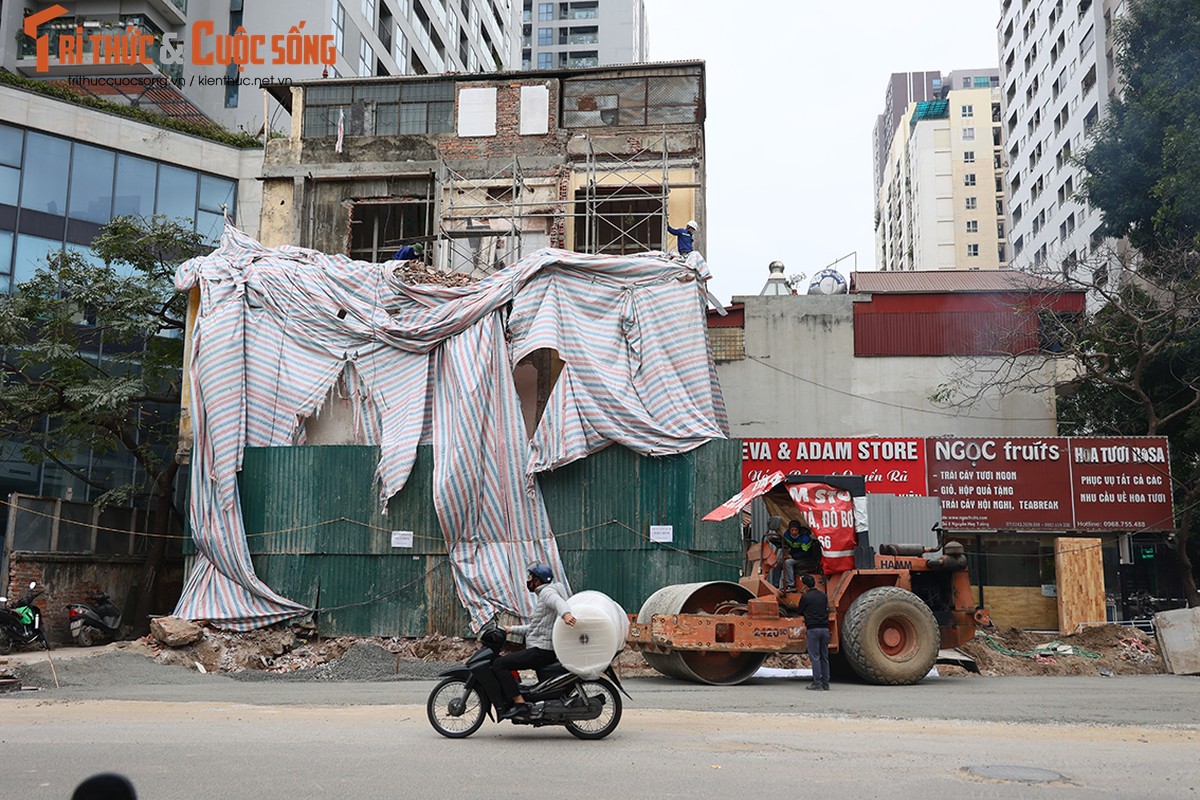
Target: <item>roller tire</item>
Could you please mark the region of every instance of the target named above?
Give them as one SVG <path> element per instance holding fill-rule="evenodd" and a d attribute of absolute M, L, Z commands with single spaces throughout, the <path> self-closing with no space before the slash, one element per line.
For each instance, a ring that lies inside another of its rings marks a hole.
<path fill-rule="evenodd" d="M 599 694 L 603 694 L 605 707 L 600 716 L 594 720 L 569 720 L 564 723 L 567 730 L 577 738 L 585 740 L 598 740 L 607 736 L 615 730 L 620 721 L 622 713 L 622 701 L 618 690 L 607 681 L 585 681 L 580 684 L 579 690 L 589 697 Z"/>
<path fill-rule="evenodd" d="M 852 603 L 843 622 L 841 633 L 841 649 L 853 669 L 867 682 L 885 685 L 915 684 L 926 676 L 935 663 L 940 645 L 940 631 L 931 610 L 914 594 L 900 587 L 886 586 L 868 590 Z"/>

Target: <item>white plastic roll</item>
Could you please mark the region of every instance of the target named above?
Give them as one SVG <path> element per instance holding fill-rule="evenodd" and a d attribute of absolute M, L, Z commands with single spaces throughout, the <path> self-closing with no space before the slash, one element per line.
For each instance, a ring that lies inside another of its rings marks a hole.
<path fill-rule="evenodd" d="M 596 678 L 605 670 L 619 651 L 625 646 L 629 625 L 628 617 L 620 605 L 603 593 L 595 591 L 583 591 L 571 596 L 567 602 L 576 621 L 574 626 L 568 625 L 560 618 L 556 620 L 552 633 L 553 646 L 560 663 L 571 672 L 585 678 Z"/>

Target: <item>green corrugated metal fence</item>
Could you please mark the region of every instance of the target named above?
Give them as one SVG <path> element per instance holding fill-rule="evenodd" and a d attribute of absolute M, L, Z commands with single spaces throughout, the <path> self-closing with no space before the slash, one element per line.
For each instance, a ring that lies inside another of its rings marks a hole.
<path fill-rule="evenodd" d="M 378 448 L 362 446 L 247 448 L 239 483 L 248 540 L 257 575 L 281 595 L 320 609 L 316 619 L 321 635 L 418 636 L 433 632 L 458 635 L 468 631 L 468 618 L 456 595 L 432 498 L 433 453 L 422 446 L 407 485 L 390 501 L 386 515 L 379 510 L 374 479 Z M 684 455 L 648 459 L 617 446 L 540 477 L 543 498 L 574 590 L 595 589 L 610 595 L 633 613 L 650 594 L 668 583 L 737 578 L 741 555 L 737 522 L 707 523 L 699 518 L 739 489 L 740 441 L 715 441 Z M 673 525 L 673 541 L 668 544 L 649 541 L 650 525 Z M 412 548 L 392 548 L 391 531 L 413 531 Z"/>

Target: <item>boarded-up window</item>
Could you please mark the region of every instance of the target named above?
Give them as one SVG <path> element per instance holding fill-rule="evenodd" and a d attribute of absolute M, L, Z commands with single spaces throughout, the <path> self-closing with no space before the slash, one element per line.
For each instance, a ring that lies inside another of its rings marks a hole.
<path fill-rule="evenodd" d="M 566 128 L 678 124 L 695 124 L 701 120 L 701 84 L 699 75 L 682 75 L 603 79 L 568 79 L 563 83 L 563 124 Z"/>
<path fill-rule="evenodd" d="M 487 137 L 496 135 L 497 88 L 493 87 L 477 87 L 473 88 L 464 88 L 459 91 L 458 110 L 458 137 Z"/>
<path fill-rule="evenodd" d="M 549 133 L 549 91 L 545 85 L 521 86 L 520 99 L 520 135 L 536 135 Z"/>

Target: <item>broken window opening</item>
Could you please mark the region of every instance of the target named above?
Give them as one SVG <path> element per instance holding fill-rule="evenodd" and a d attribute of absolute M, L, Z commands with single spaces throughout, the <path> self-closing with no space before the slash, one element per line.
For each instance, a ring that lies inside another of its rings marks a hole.
<path fill-rule="evenodd" d="M 429 211 L 430 201 L 426 199 L 408 199 L 403 201 L 389 200 L 373 200 L 352 202 L 350 209 L 349 256 L 355 260 L 377 263 L 391 259 L 397 249 L 406 244 L 427 243 L 430 238 Z"/>

